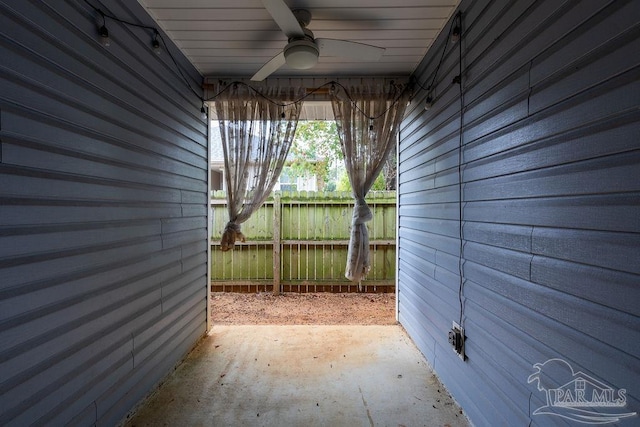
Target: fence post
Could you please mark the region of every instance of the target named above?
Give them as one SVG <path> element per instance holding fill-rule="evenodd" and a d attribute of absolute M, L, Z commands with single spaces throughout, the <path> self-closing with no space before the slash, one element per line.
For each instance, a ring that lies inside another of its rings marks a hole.
<path fill-rule="evenodd" d="M 280 292 L 280 279 L 281 281 L 280 273 L 281 273 L 280 269 L 281 259 L 280 261 L 281 249 L 281 199 L 279 194 L 275 192 L 273 200 L 273 274 L 273 294 L 277 296 Z"/>

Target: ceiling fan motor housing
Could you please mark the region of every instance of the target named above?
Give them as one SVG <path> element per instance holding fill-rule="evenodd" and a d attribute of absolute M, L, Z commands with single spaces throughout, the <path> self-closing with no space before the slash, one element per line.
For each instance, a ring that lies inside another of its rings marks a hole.
<path fill-rule="evenodd" d="M 292 68 L 302 70 L 314 67 L 318 61 L 319 51 L 315 41 L 306 38 L 290 41 L 284 49 L 284 54 L 287 65 Z"/>

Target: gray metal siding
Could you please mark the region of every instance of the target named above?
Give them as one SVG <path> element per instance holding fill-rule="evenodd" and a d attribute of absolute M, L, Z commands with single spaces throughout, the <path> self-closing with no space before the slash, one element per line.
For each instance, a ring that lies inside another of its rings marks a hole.
<path fill-rule="evenodd" d="M 640 1 L 589 2 L 523 1 L 463 1 L 463 65 L 462 232 L 463 306 L 467 361 L 460 360 L 447 341 L 447 332 L 460 315 L 460 246 L 458 155 L 460 116 L 459 86 L 451 82 L 458 73 L 458 46 L 449 44 L 436 81 L 436 102 L 428 112 L 423 109 L 426 91 L 419 89 L 402 125 L 399 155 L 399 319 L 475 425 L 567 425 L 560 417 L 531 414 L 544 403 L 544 394 L 526 381 L 535 364 L 554 358 L 564 359 L 574 367 L 616 388 L 627 389 L 627 412 L 640 412 L 640 108 Z M 432 80 L 443 47 L 446 30 L 437 40 L 415 73 L 423 87 Z M 638 417 L 619 425 L 637 425 Z"/>
<path fill-rule="evenodd" d="M 82 1 L 46 1 L 0 1 L 0 157 L 0 424 L 21 426 L 33 424 L 114 425 L 163 378 L 205 332 L 207 299 L 207 128 L 200 116 L 201 100 L 186 86 L 185 78 L 197 93 L 201 92 L 201 75 L 171 46 L 185 76 L 180 75 L 167 52 L 157 57 L 150 48 L 152 32 L 107 20 L 112 45 L 106 49 L 98 43 L 96 23 L 102 20 Z M 136 1 L 115 0 L 91 3 L 122 19 L 154 26 L 153 21 Z"/>

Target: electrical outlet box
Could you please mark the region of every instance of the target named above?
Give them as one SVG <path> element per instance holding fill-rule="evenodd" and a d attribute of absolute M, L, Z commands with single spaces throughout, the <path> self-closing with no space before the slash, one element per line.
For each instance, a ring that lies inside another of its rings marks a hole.
<path fill-rule="evenodd" d="M 465 347 L 465 339 L 464 330 L 456 322 L 452 322 L 452 328 L 448 334 L 448 340 L 454 350 L 462 360 L 466 360 L 464 345 Z"/>

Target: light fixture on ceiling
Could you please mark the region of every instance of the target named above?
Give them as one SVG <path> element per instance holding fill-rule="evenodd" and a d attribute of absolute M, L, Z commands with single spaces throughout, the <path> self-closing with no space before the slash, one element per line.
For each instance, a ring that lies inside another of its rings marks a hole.
<path fill-rule="evenodd" d="M 334 39 L 315 38 L 313 33 L 308 27 L 311 21 L 312 16 L 310 11 L 306 9 L 290 9 L 285 0 L 263 0 L 263 4 L 276 23 L 287 37 L 288 43 L 281 52 L 272 58 L 259 69 L 250 80 L 255 81 L 262 81 L 285 65 L 297 70 L 304 70 L 309 69 L 316 65 L 320 56 L 325 57 L 345 57 L 351 60 L 378 61 L 384 52 L 384 48 L 346 40 Z"/>
<path fill-rule="evenodd" d="M 461 34 L 461 29 L 459 26 L 455 26 L 452 31 L 451 37 L 451 41 L 454 43 L 458 42 L 460 40 Z"/>
<path fill-rule="evenodd" d="M 152 48 L 155 54 L 160 55 L 162 51 L 160 45 L 158 38 L 158 31 L 154 29 L 154 38 L 152 41 Z"/>
<path fill-rule="evenodd" d="M 456 43 L 460 40 L 461 36 L 462 14 L 461 10 L 460 12 L 459 10 L 454 19 L 454 26 L 451 31 L 451 42 Z"/>
<path fill-rule="evenodd" d="M 99 29 L 100 42 L 104 47 L 108 47 L 110 46 L 110 42 L 109 33 L 105 25 L 102 25 Z"/>
<path fill-rule="evenodd" d="M 433 107 L 434 101 L 434 100 L 430 95 L 426 97 L 424 108 L 425 110 L 429 110 Z"/>
<path fill-rule="evenodd" d="M 98 28 L 98 33 L 100 37 L 99 39 L 102 46 L 107 47 L 111 46 L 110 45 L 110 41 L 108 29 L 106 27 L 106 19 L 105 14 L 101 11 L 99 10 L 102 20 L 102 26 Z"/>
<path fill-rule="evenodd" d="M 311 68 L 316 65 L 318 61 L 319 51 L 315 43 L 309 40 L 304 39 L 302 40 L 297 40 L 290 43 L 285 47 L 284 54 L 287 65 L 295 69 L 302 70 Z"/>

